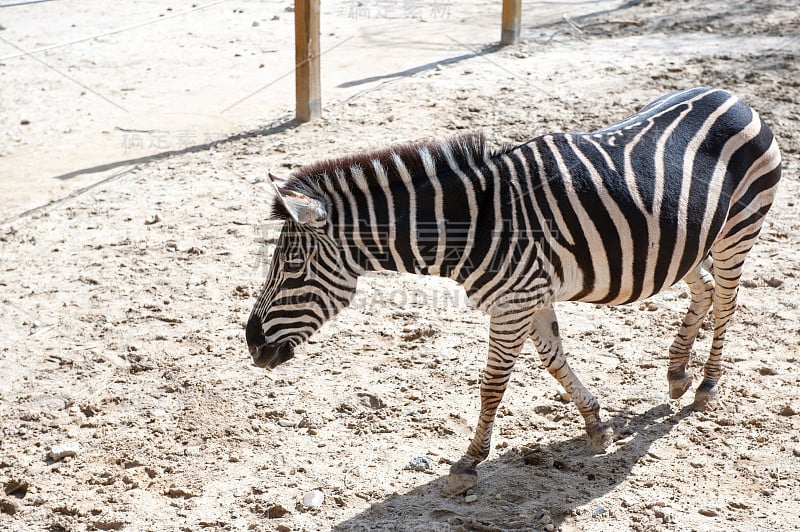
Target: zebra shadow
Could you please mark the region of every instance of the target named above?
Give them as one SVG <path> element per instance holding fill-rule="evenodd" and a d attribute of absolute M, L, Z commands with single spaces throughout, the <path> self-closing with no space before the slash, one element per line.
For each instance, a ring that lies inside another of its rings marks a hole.
<path fill-rule="evenodd" d="M 602 455 L 592 455 L 588 449 L 585 435 L 534 447 L 526 451 L 508 450 L 498 457 L 488 460 L 478 467 L 479 480 L 474 492 L 478 500 L 469 504 L 462 495 L 454 497 L 446 494 L 447 476 L 441 476 L 405 494 L 394 494 L 357 515 L 334 526 L 336 531 L 446 531 L 544 529 L 550 517 L 555 529 L 577 508 L 602 497 L 632 475 L 632 469 L 647 454 L 652 443 L 669 433 L 672 428 L 691 413 L 691 405 L 674 412 L 668 404 L 660 404 L 638 415 L 628 411 L 618 411 L 610 421 L 621 440 L 612 446 L 615 451 Z M 600 518 L 609 511 L 599 502 L 590 511 Z M 653 479 L 642 479 L 645 484 Z"/>

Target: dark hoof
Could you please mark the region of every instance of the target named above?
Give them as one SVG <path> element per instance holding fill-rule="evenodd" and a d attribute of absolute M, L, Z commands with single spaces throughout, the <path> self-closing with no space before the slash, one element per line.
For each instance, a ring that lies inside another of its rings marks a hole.
<path fill-rule="evenodd" d="M 693 380 L 691 376 L 692 375 L 684 374 L 684 376 L 679 378 L 669 379 L 670 398 L 674 400 L 678 399 L 684 395 L 691 385 Z"/>
<path fill-rule="evenodd" d="M 699 411 L 710 410 L 716 401 L 717 395 L 717 389 L 716 385 L 710 387 L 706 387 L 701 382 L 701 386 L 696 391 L 694 401 L 692 406 L 694 410 Z"/>
<path fill-rule="evenodd" d="M 603 454 L 608 446 L 610 446 L 613 440 L 613 431 L 609 424 L 601 423 L 591 428 L 587 428 L 587 432 L 589 439 L 589 445 L 592 451 L 598 454 Z"/>
<path fill-rule="evenodd" d="M 477 484 L 477 473 L 474 461 L 463 458 L 451 466 L 447 484 L 447 491 L 452 495 L 457 495 L 462 494 L 471 489 Z"/>

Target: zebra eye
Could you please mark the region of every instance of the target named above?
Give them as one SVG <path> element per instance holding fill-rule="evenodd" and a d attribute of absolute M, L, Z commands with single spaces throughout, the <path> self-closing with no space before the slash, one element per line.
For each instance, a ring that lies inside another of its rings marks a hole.
<path fill-rule="evenodd" d="M 303 269 L 305 262 L 301 257 L 296 256 L 294 257 L 286 257 L 284 261 L 284 270 L 288 272 L 297 272 Z"/>

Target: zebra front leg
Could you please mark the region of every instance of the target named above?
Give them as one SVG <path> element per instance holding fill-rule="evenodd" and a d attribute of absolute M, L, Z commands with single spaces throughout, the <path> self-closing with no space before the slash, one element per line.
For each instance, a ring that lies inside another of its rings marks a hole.
<path fill-rule="evenodd" d="M 601 453 L 612 443 L 613 431 L 609 425 L 602 422 L 599 413 L 599 404 L 595 398 L 584 386 L 569 366 L 564 355 L 559 333 L 559 329 L 555 313 L 551 305 L 540 310 L 534 317 L 531 337 L 539 354 L 540 359 L 549 372 L 564 388 L 571 396 L 573 401 L 584 419 L 590 447 L 596 452 Z"/>
<path fill-rule="evenodd" d="M 684 279 L 691 291 L 691 303 L 680 328 L 669 350 L 670 361 L 667 376 L 671 399 L 679 399 L 692 384 L 692 376 L 686 372 L 691 350 L 703 321 L 711 306 L 714 289 L 714 282 L 705 265 L 701 263 L 691 272 Z"/>
<path fill-rule="evenodd" d="M 517 314 L 491 318 L 488 357 L 487 364 L 484 370 L 481 385 L 481 408 L 478 422 L 473 439 L 465 455 L 457 462 L 451 466 L 448 481 L 448 491 L 452 494 L 464 493 L 477 484 L 477 473 L 476 466 L 488 456 L 490 450 L 491 436 L 496 413 L 505 391 L 515 362 L 528 335 L 530 321 Z"/>

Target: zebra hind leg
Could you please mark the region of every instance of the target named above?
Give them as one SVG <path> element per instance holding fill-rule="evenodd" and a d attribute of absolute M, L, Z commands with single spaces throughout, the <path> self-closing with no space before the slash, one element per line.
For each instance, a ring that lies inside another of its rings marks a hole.
<path fill-rule="evenodd" d="M 680 328 L 669 350 L 670 363 L 667 375 L 671 399 L 679 399 L 692 384 L 692 376 L 686 371 L 692 347 L 703 321 L 711 306 L 714 290 L 713 278 L 709 272 L 711 260 L 700 264 L 684 278 L 691 291 L 691 303 Z"/>
<path fill-rule="evenodd" d="M 496 413 L 505 391 L 515 362 L 528 335 L 528 320 L 518 314 L 498 317 L 492 317 L 490 323 L 489 353 L 481 384 L 481 406 L 479 418 L 473 439 L 465 455 L 450 468 L 447 490 L 453 495 L 463 493 L 477 485 L 477 465 L 487 458 L 490 450 L 491 436 Z"/>
<path fill-rule="evenodd" d="M 717 385 L 722 373 L 721 361 L 724 342 L 727 327 L 736 309 L 739 283 L 742 274 L 744 259 L 751 248 L 757 235 L 757 230 L 755 234 L 751 233 L 743 240 L 735 241 L 731 245 L 731 239 L 724 239 L 712 247 L 712 256 L 714 261 L 713 274 L 715 284 L 713 298 L 714 334 L 709 356 L 704 367 L 704 377 L 695 394 L 693 408 L 697 410 L 705 410 L 717 396 Z"/>
<path fill-rule="evenodd" d="M 541 360 L 548 371 L 564 388 L 571 396 L 573 401 L 584 419 L 591 449 L 598 453 L 602 453 L 611 444 L 613 437 L 613 432 L 610 426 L 602 421 L 599 414 L 600 407 L 596 399 L 584 386 L 569 366 L 564 355 L 555 313 L 551 305 L 539 311 L 535 316 L 531 336 Z"/>

